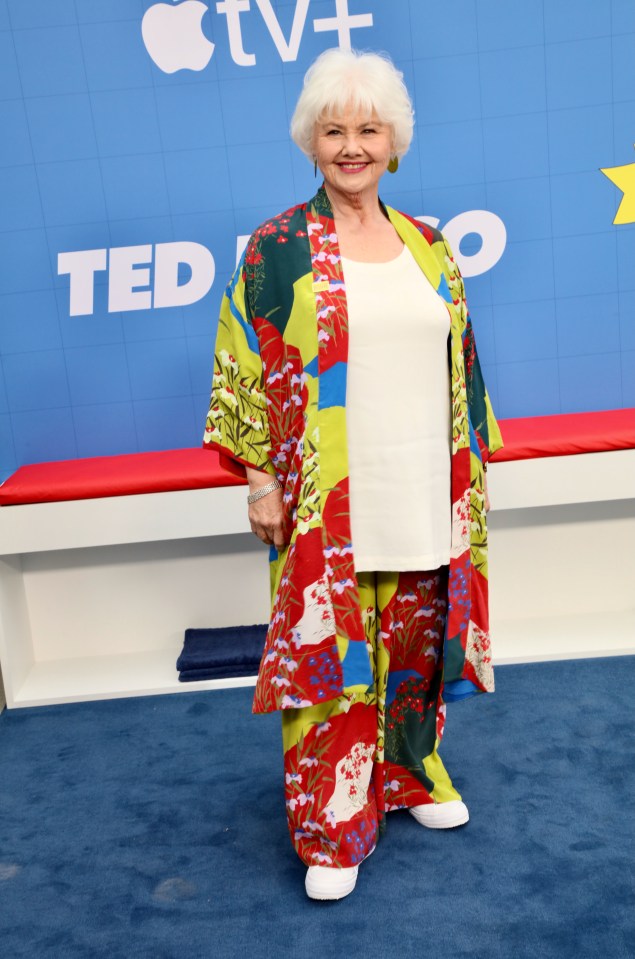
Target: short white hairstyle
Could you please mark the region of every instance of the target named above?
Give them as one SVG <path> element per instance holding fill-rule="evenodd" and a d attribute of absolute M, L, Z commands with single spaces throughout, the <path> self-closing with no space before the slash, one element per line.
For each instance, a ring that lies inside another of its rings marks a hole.
<path fill-rule="evenodd" d="M 292 118 L 290 130 L 293 141 L 309 158 L 313 158 L 313 141 L 316 124 L 327 116 L 340 114 L 351 107 L 356 111 L 376 115 L 379 121 L 392 127 L 393 155 L 401 158 L 407 151 L 412 140 L 414 113 L 411 100 L 401 73 L 387 56 L 374 53 L 332 48 L 321 54 L 310 67 L 305 75 L 303 87 Z"/>

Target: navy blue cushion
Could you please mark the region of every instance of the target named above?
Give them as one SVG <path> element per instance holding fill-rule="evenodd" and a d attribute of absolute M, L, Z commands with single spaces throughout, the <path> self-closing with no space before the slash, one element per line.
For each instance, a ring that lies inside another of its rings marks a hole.
<path fill-rule="evenodd" d="M 180 681 L 192 681 L 202 679 L 250 676 L 257 674 L 268 628 L 266 624 L 256 625 L 201 629 L 190 628 L 185 631 L 184 647 L 176 662 Z"/>

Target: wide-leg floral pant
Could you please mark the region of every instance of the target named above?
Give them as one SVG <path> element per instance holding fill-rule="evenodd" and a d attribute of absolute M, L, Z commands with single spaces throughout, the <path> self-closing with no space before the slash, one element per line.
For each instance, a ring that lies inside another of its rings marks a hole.
<path fill-rule="evenodd" d="M 375 679 L 373 688 L 347 687 L 339 698 L 311 707 L 282 710 L 286 806 L 291 839 L 301 859 L 308 865 L 353 866 L 373 850 L 386 812 L 422 804 L 460 799 L 437 752 L 446 716 L 442 697 L 443 671 L 442 657 L 447 608 L 447 565 L 436 570 L 420 572 L 361 572 L 357 574 L 366 633 Z"/>

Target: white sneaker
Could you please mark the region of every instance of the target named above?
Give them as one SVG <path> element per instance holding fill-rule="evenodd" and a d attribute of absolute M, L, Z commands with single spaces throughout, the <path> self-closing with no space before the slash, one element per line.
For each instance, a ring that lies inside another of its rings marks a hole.
<path fill-rule="evenodd" d="M 408 810 L 418 823 L 428 828 L 437 829 L 453 828 L 467 823 L 469 819 L 469 812 L 466 805 L 460 800 L 426 804 L 412 807 Z"/>
<path fill-rule="evenodd" d="M 335 900 L 343 898 L 353 891 L 356 884 L 359 866 L 340 868 L 315 865 L 308 867 L 305 882 L 306 892 L 309 898 L 319 900 Z"/>
<path fill-rule="evenodd" d="M 305 882 L 305 887 L 308 897 L 317 900 L 335 900 L 343 898 L 351 893 L 355 887 L 359 868 L 359 864 L 355 866 L 342 868 L 321 866 L 317 865 L 308 867 Z M 377 847 L 373 847 L 365 857 L 366 860 Z"/>

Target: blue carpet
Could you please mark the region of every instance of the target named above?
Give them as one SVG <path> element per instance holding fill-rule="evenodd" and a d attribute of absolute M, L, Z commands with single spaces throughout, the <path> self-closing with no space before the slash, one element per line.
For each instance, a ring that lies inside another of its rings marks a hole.
<path fill-rule="evenodd" d="M 65 959 L 202 959 L 346 956 L 403 959 L 632 958 L 635 953 L 633 882 L 633 696 L 635 658 L 619 657 L 498 668 L 498 693 L 450 706 L 443 756 L 471 811 L 471 823 L 452 832 L 422 830 L 406 813 L 390 814 L 386 837 L 362 869 L 355 894 L 339 903 L 312 903 L 304 897 L 304 868 L 290 846 L 283 811 L 279 717 L 250 715 L 251 689 L 203 692 L 5 711 L 0 718 L 0 833 L 0 939 L 4 956 Z"/>

